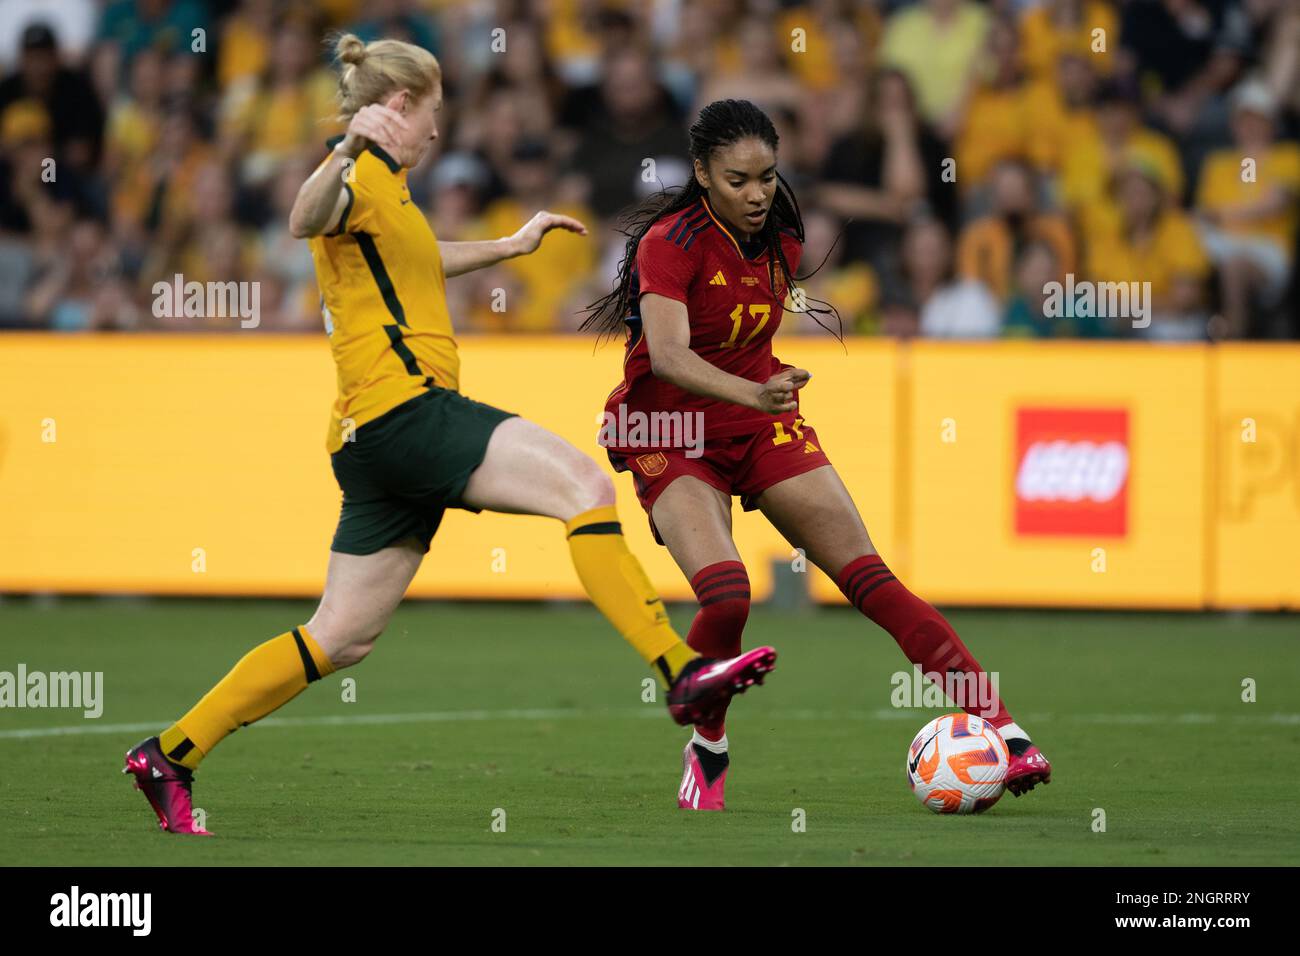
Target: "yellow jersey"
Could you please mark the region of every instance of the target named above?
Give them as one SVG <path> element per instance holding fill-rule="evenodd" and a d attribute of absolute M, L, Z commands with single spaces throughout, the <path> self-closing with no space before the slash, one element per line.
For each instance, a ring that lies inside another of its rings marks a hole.
<path fill-rule="evenodd" d="M 1260 202 L 1270 189 L 1281 188 L 1293 199 L 1300 191 L 1300 146 L 1292 142 L 1281 142 L 1270 145 L 1261 155 L 1249 157 L 1257 161 L 1254 179 L 1244 179 L 1243 160 L 1247 157 L 1240 148 L 1233 148 L 1216 151 L 1207 158 L 1200 178 L 1197 206 L 1202 209 L 1223 212 L 1252 206 Z M 1289 254 L 1294 231 L 1299 218 L 1293 201 L 1284 208 L 1265 219 L 1224 224 L 1223 230 L 1228 233 L 1268 239 Z"/>
<path fill-rule="evenodd" d="M 325 326 L 337 368 L 338 391 L 325 444 L 330 453 L 340 450 L 346 434 L 435 386 L 458 391 L 459 359 L 446 299 L 445 277 L 438 242 L 423 212 L 410 198 L 406 170 L 383 150 L 373 145 L 361 153 L 343 178 L 348 204 L 336 229 L 310 239 Z"/>

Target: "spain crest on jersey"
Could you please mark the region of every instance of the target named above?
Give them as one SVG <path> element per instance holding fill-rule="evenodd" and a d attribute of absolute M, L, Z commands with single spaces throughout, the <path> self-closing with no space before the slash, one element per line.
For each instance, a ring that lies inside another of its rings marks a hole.
<path fill-rule="evenodd" d="M 782 264 L 779 258 L 773 257 L 771 265 L 772 275 L 772 287 L 774 291 L 774 296 L 779 300 L 784 300 L 786 293 L 786 278 Z"/>
<path fill-rule="evenodd" d="M 656 477 L 666 469 L 668 462 L 666 457 L 661 451 L 651 454 L 638 456 L 635 460 L 647 477 Z"/>

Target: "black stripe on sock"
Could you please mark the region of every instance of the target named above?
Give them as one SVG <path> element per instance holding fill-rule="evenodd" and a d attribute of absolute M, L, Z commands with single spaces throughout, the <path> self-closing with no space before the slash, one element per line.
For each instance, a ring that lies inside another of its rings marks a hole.
<path fill-rule="evenodd" d="M 892 574 L 876 581 L 868 586 L 852 599 L 854 604 L 861 610 L 860 606 L 872 592 L 882 585 L 897 580 Z"/>
<path fill-rule="evenodd" d="M 709 593 L 723 587 L 749 589 L 749 581 L 747 575 L 740 574 L 717 580 L 695 590 L 697 599 L 701 599 Z"/>
<path fill-rule="evenodd" d="M 883 566 L 878 566 L 873 568 L 863 568 L 854 573 L 845 583 L 843 590 L 846 594 L 851 594 L 857 590 L 864 584 L 874 578 L 891 574 L 888 568 Z"/>
<path fill-rule="evenodd" d="M 292 633 L 300 654 L 308 683 L 319 680 L 321 676 L 313 659 L 298 628 L 294 628 Z"/>
<path fill-rule="evenodd" d="M 575 529 L 569 533 L 568 537 L 584 534 L 621 534 L 621 523 L 616 521 L 610 522 L 597 522 L 581 526 Z"/>
<path fill-rule="evenodd" d="M 747 589 L 724 592 L 699 601 L 701 607 L 705 607 L 715 603 L 730 599 L 742 598 L 746 600 L 750 599 L 750 591 Z"/>
<path fill-rule="evenodd" d="M 658 667 L 664 677 L 666 682 L 671 686 L 673 679 L 669 666 L 664 656 L 661 656 L 654 661 L 654 665 Z"/>
<path fill-rule="evenodd" d="M 744 567 L 736 567 L 734 568 L 727 568 L 721 569 L 710 574 L 698 582 L 697 587 L 702 587 L 711 581 L 723 575 L 736 574 L 743 574 L 747 576 Z"/>
<path fill-rule="evenodd" d="M 169 752 L 165 755 L 169 760 L 179 763 L 190 751 L 194 749 L 194 744 L 187 736 Z"/>

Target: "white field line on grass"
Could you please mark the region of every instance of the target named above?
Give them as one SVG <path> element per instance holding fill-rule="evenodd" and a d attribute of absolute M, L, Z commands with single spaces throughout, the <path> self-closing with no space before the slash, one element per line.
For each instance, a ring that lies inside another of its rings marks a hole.
<path fill-rule="evenodd" d="M 250 726 L 267 727 L 377 725 L 490 721 L 644 718 L 665 719 L 665 712 L 655 706 L 624 710 L 533 709 L 474 710 L 298 717 L 270 717 Z M 1291 725 L 1300 724 L 1300 713 L 1276 713 L 1260 715 L 1219 715 L 1207 713 L 1108 713 L 1055 715 L 1048 713 L 1024 715 L 1024 722 L 1030 725 L 1057 720 L 1074 723 L 1097 724 L 1213 724 L 1222 721 L 1228 723 Z M 140 723 L 103 724 L 87 719 L 78 725 L 0 730 L 0 740 L 107 734 L 156 732 L 170 724 L 168 720 Z M 755 715 L 761 719 L 771 721 L 838 720 L 917 720 L 929 713 L 930 709 L 889 708 L 870 711 L 787 710 Z"/>

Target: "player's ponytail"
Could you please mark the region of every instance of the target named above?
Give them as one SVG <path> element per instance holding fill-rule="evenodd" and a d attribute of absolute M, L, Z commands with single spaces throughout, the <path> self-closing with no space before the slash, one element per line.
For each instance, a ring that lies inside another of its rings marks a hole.
<path fill-rule="evenodd" d="M 684 186 L 663 189 L 624 211 L 619 215 L 615 228 L 627 238 L 612 291 L 585 308 L 587 316 L 580 326 L 581 330 L 595 330 L 603 336 L 617 333 L 635 304 L 631 299 L 631 272 L 636 260 L 637 248 L 644 235 L 658 220 L 687 208 L 705 194 L 693 174 Z"/>
<path fill-rule="evenodd" d="M 635 305 L 631 300 L 631 276 L 639 243 L 656 221 L 685 209 L 705 194 L 693 172 L 685 186 L 664 189 L 621 213 L 615 228 L 628 237 L 612 291 L 587 307 L 581 330 L 594 330 L 603 335 L 617 333 Z M 769 117 L 749 100 L 717 100 L 704 107 L 689 131 L 689 158 L 706 163 L 713 152 L 747 137 L 756 137 L 776 151 L 779 137 Z M 822 268 L 801 276 L 792 275 L 781 244 L 781 232 L 788 232 L 802 243 L 805 235 L 800 208 L 789 183 L 777 173 L 778 185 L 768 216 L 759 237 L 769 249 L 769 277 L 774 296 L 783 297 L 790 282 L 807 279 Z M 831 304 L 802 296 L 800 303 L 817 323 L 843 341 L 843 322 Z M 821 315 L 833 315 L 839 325 L 837 330 L 822 322 Z M 809 301 L 820 307 L 809 307 Z"/>
<path fill-rule="evenodd" d="M 340 121 L 347 122 L 364 106 L 383 101 L 396 90 L 409 89 L 414 99 L 421 99 L 442 83 L 440 65 L 432 53 L 416 45 L 392 39 L 382 39 L 367 44 L 354 34 L 344 33 L 331 36 L 335 59 L 342 65 L 338 94 Z"/>

